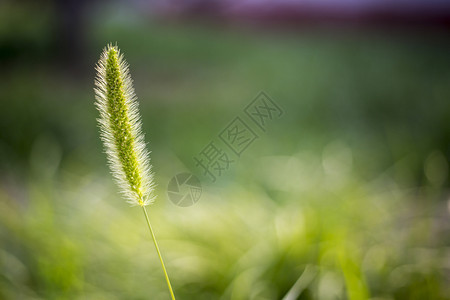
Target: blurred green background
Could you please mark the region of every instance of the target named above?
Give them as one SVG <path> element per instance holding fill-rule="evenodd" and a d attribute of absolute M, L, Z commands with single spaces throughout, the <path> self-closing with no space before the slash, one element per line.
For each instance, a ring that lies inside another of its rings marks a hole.
<path fill-rule="evenodd" d="M 118 193 L 107 168 L 97 128 L 94 101 L 94 66 L 107 42 L 117 43 L 130 64 L 156 180 L 158 199 L 149 211 L 177 299 L 283 299 L 326 299 L 450 299 L 450 238 L 448 160 L 450 153 L 450 42 L 447 29 L 392 30 L 316 27 L 299 28 L 243 26 L 197 19 L 170 20 L 146 13 L 124 2 L 30 2 L 2 1 L 0 11 L 0 299 L 169 299 L 168 290 L 140 208 L 130 208 Z M 244 108 L 263 89 L 286 113 L 270 123 L 258 138 L 214 184 L 204 175 L 192 159 L 236 116 L 241 116 Z M 167 197 L 167 183 L 179 172 L 196 173 L 204 186 L 200 202 L 185 208 L 174 205 Z"/>

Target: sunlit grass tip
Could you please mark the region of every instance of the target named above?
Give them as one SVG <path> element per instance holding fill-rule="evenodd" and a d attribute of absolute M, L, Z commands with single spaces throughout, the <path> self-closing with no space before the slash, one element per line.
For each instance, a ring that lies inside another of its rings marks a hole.
<path fill-rule="evenodd" d="M 121 192 L 130 204 L 144 206 L 151 204 L 154 200 L 154 185 L 149 156 L 141 129 L 142 125 L 138 109 L 138 104 L 129 72 L 129 66 L 117 46 L 108 44 L 104 49 L 96 66 L 95 91 L 96 106 L 100 113 L 98 120 L 102 139 L 110 168 L 115 179 L 119 186 Z"/>
<path fill-rule="evenodd" d="M 170 294 L 172 300 L 175 298 L 157 241 L 154 233 L 145 207 L 154 201 L 154 184 L 149 157 L 149 153 L 145 147 L 144 136 L 141 129 L 142 125 L 140 119 L 137 100 L 134 91 L 128 65 L 117 47 L 109 44 L 104 49 L 96 66 L 97 75 L 95 79 L 95 89 L 96 106 L 100 113 L 99 123 L 101 135 L 112 173 L 124 195 L 130 204 L 141 206 L 161 264 Z"/>

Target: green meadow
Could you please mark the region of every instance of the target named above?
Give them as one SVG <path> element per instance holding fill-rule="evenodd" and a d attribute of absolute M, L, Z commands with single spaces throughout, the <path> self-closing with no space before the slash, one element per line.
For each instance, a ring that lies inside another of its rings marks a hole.
<path fill-rule="evenodd" d="M 41 27 L 19 26 L 14 34 L 7 30 L 0 31 L 1 57 L 5 64 L 0 73 L 0 299 L 169 299 L 166 283 L 140 208 L 129 206 L 119 194 L 109 172 L 98 131 L 94 101 L 94 67 L 105 44 L 116 42 L 129 62 L 157 186 L 155 203 L 148 209 L 177 299 L 352 299 L 450 299 L 450 212 L 448 170 L 450 136 L 450 41 L 446 32 L 358 31 L 312 29 L 294 30 L 245 28 L 192 22 L 164 23 L 108 11 L 89 24 L 76 72 L 53 59 L 51 47 L 47 47 L 49 25 L 42 20 Z M 220 145 L 219 133 L 237 116 L 244 118 L 259 137 L 239 156 L 227 151 L 233 161 L 213 182 L 193 160 L 212 141 Z M 167 185 L 172 177 L 181 172 L 195 173 L 203 186 L 199 202 L 189 207 L 174 206 L 167 194 Z M 264 132 L 246 119 L 244 109 L 263 90 L 285 113 L 268 121 Z M 24 40 L 32 47 L 21 56 L 10 58 L 8 51 Z"/>

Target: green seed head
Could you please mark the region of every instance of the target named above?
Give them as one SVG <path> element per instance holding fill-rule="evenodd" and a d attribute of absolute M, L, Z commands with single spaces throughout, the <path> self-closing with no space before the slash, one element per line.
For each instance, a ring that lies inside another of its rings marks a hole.
<path fill-rule="evenodd" d="M 137 99 L 134 92 L 128 66 L 118 48 L 110 44 L 104 50 L 96 67 L 97 73 L 95 84 L 96 106 L 100 113 L 99 123 L 102 139 L 112 173 L 125 197 L 133 205 L 145 206 L 151 204 L 154 199 L 153 193 L 154 185 L 150 169 L 149 154 L 145 146 L 144 137 L 142 133 Z"/>

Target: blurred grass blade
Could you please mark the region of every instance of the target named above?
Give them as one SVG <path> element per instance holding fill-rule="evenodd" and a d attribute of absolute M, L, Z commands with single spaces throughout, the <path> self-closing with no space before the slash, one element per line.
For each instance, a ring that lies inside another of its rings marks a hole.
<path fill-rule="evenodd" d="M 298 299 L 298 297 L 302 292 L 312 281 L 315 277 L 317 273 L 317 272 L 316 268 L 310 265 L 307 265 L 304 271 L 295 283 L 288 292 L 283 299 L 284 300 L 293 300 Z"/>

